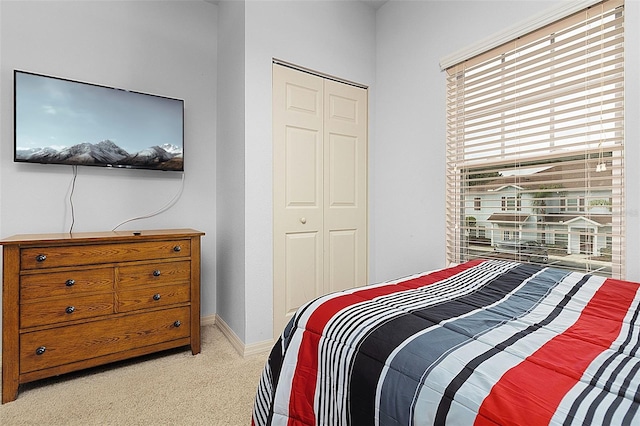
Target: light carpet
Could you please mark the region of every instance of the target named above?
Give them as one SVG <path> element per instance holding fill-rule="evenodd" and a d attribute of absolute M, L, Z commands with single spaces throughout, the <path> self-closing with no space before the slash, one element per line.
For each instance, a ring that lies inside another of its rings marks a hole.
<path fill-rule="evenodd" d="M 235 350 L 216 325 L 202 327 L 202 352 L 194 357 L 189 349 L 174 350 L 53 378 L 22 385 L 17 400 L 0 406 L 0 422 L 3 426 L 26 425 L 250 425 L 254 396 L 268 353 L 243 358 Z"/>

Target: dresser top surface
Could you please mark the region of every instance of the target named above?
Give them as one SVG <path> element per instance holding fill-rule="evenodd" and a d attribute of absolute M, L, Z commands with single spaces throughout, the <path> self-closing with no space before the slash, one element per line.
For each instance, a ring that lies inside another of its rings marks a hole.
<path fill-rule="evenodd" d="M 113 242 L 138 240 L 142 241 L 147 240 L 155 240 L 165 238 L 180 238 L 206 235 L 204 232 L 192 229 L 186 228 L 180 229 L 144 230 L 134 231 L 131 230 L 123 231 L 88 232 L 66 233 L 21 234 L 16 235 L 0 240 L 0 245 L 24 244 L 43 243 L 65 243 L 76 242 L 80 243 L 97 242 Z"/>

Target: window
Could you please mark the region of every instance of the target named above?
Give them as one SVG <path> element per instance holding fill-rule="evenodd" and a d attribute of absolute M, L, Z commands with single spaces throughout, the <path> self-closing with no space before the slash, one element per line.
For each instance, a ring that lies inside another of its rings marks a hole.
<path fill-rule="evenodd" d="M 510 256 L 495 249 L 502 240 L 511 239 L 537 242 L 548 254 L 538 256 L 532 260 L 623 279 L 624 264 L 623 133 L 624 123 L 624 57 L 623 0 L 608 0 L 451 67 L 447 71 L 447 261 L 460 262 L 476 258 Z M 474 227 L 484 227 L 489 244 L 477 244 L 469 236 L 468 222 L 464 219 L 472 214 L 475 218 Z"/>
<path fill-rule="evenodd" d="M 512 197 L 514 196 L 504 197 L 505 196 L 501 197 L 501 207 L 502 211 L 520 211 L 521 209 L 521 204 L 520 197 Z"/>
<path fill-rule="evenodd" d="M 562 210 L 570 212 L 576 212 L 580 211 L 581 212 L 585 211 L 584 204 L 585 200 L 582 196 L 578 198 L 569 198 L 565 200 L 561 200 L 561 205 L 565 206 Z"/>
<path fill-rule="evenodd" d="M 482 209 L 481 202 L 481 198 L 479 197 L 475 197 L 474 200 L 474 209 L 475 211 L 479 211 Z"/>

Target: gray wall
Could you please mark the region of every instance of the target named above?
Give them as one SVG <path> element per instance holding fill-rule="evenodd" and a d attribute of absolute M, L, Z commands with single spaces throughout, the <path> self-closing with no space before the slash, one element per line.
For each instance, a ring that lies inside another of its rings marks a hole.
<path fill-rule="evenodd" d="M 245 312 L 251 308 L 246 306 L 245 285 L 245 149 L 245 7 L 243 2 L 234 2 L 224 1 L 219 4 L 218 53 L 219 66 L 218 75 L 218 107 L 217 170 L 218 176 L 216 189 L 219 202 L 217 208 L 217 313 L 234 331 L 242 341 L 246 341 L 246 327 Z"/>

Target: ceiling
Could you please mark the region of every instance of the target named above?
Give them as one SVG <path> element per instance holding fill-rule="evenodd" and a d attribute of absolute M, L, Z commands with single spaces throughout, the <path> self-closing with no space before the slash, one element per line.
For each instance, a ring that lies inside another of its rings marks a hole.
<path fill-rule="evenodd" d="M 389 0 L 358 0 L 377 10 L 378 9 Z M 220 0 L 203 0 L 206 2 L 214 4 L 219 4 Z"/>
<path fill-rule="evenodd" d="M 388 0 L 359 0 L 361 1 L 376 9 L 376 10 L 380 8 L 383 4 L 387 3 Z"/>

